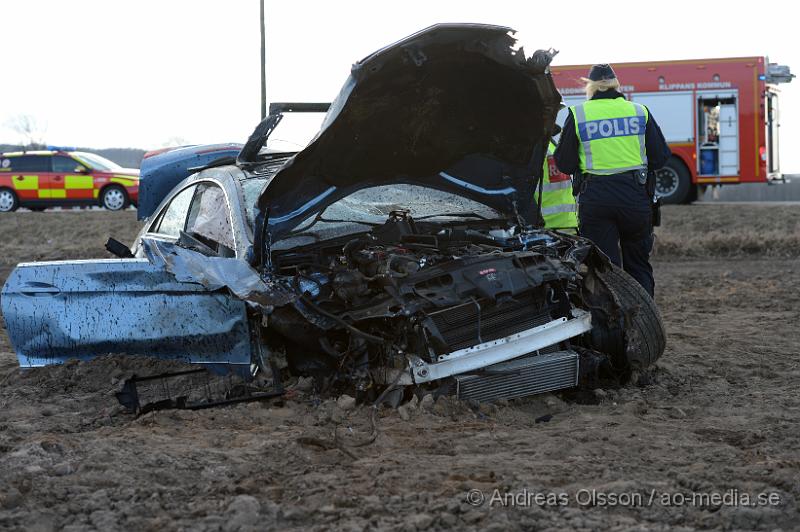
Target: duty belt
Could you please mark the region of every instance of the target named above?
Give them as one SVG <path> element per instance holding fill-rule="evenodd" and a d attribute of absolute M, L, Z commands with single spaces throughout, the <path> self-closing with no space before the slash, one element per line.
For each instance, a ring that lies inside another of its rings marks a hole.
<path fill-rule="evenodd" d="M 584 173 L 585 179 L 606 178 L 612 176 L 628 176 L 636 180 L 640 185 L 644 185 L 647 179 L 647 169 L 640 169 L 638 170 L 628 170 L 621 172 L 613 174 L 602 174 Z"/>

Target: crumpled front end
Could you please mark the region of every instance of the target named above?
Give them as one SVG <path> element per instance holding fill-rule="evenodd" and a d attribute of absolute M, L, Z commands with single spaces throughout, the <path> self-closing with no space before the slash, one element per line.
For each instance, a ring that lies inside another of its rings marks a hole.
<path fill-rule="evenodd" d="M 480 400 L 510 398 L 578 385 L 580 354 L 571 348 L 571 341 L 583 337 L 592 330 L 592 312 L 573 303 L 581 297 L 577 255 L 587 255 L 590 243 L 545 232 L 529 234 L 533 241 L 523 243 L 520 236 L 494 239 L 486 233 L 471 230 L 430 233 L 416 231 L 414 221 L 398 213 L 382 227 L 339 244 L 329 243 L 290 250 L 273 255 L 273 272 L 267 276 L 273 293 L 294 294 L 293 298 L 262 307 L 265 343 L 271 356 L 283 360 L 292 374 L 315 376 L 325 388 L 370 399 L 389 386 L 417 386 L 462 394 L 473 393 Z M 511 368 L 501 366 L 515 360 Z"/>

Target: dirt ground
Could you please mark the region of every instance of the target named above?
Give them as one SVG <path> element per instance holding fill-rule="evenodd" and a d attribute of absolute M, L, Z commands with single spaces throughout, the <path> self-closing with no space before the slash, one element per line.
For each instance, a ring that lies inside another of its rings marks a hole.
<path fill-rule="evenodd" d="M 679 530 L 708 529 L 749 530 L 796 530 L 800 512 L 800 341 L 795 328 L 800 319 L 800 206 L 701 205 L 666 208 L 656 250 L 657 300 L 667 325 L 668 349 L 654 370 L 627 387 L 601 390 L 588 402 L 557 394 L 478 408 L 445 399 L 403 410 L 378 410 L 376 442 L 344 451 L 315 446 L 313 438 L 357 444 L 370 435 L 370 409 L 317 400 L 300 384 L 284 399 L 211 410 L 154 412 L 135 419 L 118 406 L 113 394 L 124 377 L 144 364 L 136 359 L 107 359 L 21 372 L 3 330 L 0 340 L 0 530 L 151 530 L 378 529 Z M 3 281 L 17 261 L 104 257 L 103 244 L 108 234 L 129 242 L 138 228 L 132 211 L 121 213 L 91 212 L 17 213 L 0 216 L 0 276 Z"/>

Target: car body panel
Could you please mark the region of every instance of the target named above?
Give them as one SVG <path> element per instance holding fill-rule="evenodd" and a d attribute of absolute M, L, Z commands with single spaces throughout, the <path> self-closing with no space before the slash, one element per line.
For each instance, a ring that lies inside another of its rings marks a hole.
<path fill-rule="evenodd" d="M 26 263 L 18 265 L 9 277 L 2 291 L 2 310 L 8 334 L 22 367 L 34 367 L 111 353 L 152 356 L 220 366 L 238 366 L 248 370 L 251 356 L 245 303 L 223 291 L 212 291 L 198 283 L 178 281 L 162 264 L 154 264 L 145 259 L 106 259 L 97 260 Z"/>

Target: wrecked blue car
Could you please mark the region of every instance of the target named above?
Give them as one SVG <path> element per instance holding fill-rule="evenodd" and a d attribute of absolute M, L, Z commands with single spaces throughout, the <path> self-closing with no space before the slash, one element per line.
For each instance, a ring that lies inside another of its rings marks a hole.
<path fill-rule="evenodd" d="M 279 106 L 258 126 L 233 160 L 212 162 L 175 186 L 156 208 L 132 246 L 110 245 L 117 259 L 20 264 L 9 277 L 1 297 L 7 329 L 22 366 L 31 367 L 108 353 L 138 354 L 177 359 L 245 372 L 268 371 L 315 377 L 324 386 L 368 399 L 395 385 L 432 388 L 474 400 L 489 401 L 573 387 L 606 371 L 622 374 L 651 365 L 664 351 L 665 334 L 657 308 L 646 292 L 585 239 L 544 230 L 539 207 L 533 200 L 561 100 L 547 68 L 554 53 L 540 50 L 529 57 L 515 46 L 512 30 L 500 26 L 436 25 L 387 47 L 357 63 L 313 140 L 297 153 L 274 152 L 267 143 L 286 113 L 302 111 Z"/>

